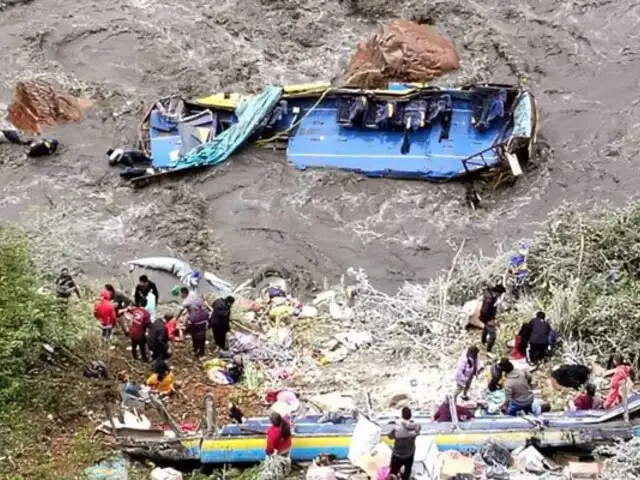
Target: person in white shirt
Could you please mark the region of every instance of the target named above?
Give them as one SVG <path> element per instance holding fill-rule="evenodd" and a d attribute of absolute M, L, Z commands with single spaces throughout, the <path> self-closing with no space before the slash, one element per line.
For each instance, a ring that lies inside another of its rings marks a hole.
<path fill-rule="evenodd" d="M 188 312 L 196 303 L 202 303 L 199 297 L 195 291 L 191 291 L 186 287 L 182 287 L 180 290 L 180 297 L 182 300 L 182 307 L 177 317 L 180 318 L 183 314 Z"/>

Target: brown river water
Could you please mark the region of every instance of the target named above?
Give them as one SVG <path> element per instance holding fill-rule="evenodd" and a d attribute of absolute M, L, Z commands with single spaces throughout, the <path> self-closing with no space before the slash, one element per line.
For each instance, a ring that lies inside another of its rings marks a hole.
<path fill-rule="evenodd" d="M 411 1 L 345 0 L 265 0 L 221 1 L 116 0 L 95 3 L 82 0 L 0 0 L 0 109 L 10 104 L 16 79 L 43 76 L 97 101 L 82 123 L 60 126 L 47 133 L 62 142 L 59 156 L 27 161 L 15 147 L 0 148 L 0 219 L 17 222 L 40 234 L 40 261 L 52 271 L 64 264 L 84 272 L 91 279 L 122 275 L 121 262 L 136 256 L 165 255 L 183 257 L 233 280 L 240 280 L 257 265 L 282 262 L 315 278 L 334 280 L 350 266 L 365 267 L 374 283 L 387 291 L 405 280 L 423 281 L 448 266 L 463 238 L 468 249 L 491 253 L 496 247 L 532 233 L 562 201 L 573 201 L 581 208 L 602 201 L 624 202 L 636 194 L 640 172 L 635 166 L 640 134 L 640 3 L 626 0 Z M 448 84 L 471 81 L 524 82 L 536 95 L 541 117 L 541 135 L 550 148 L 514 186 L 485 196 L 484 207 L 474 214 L 465 204 L 462 185 L 363 179 L 352 175 L 323 171 L 297 171 L 287 164 L 282 153 L 251 149 L 216 169 L 135 191 L 121 184 L 116 170 L 108 168 L 105 152 L 111 146 L 132 145 L 143 106 L 157 96 L 179 91 L 189 96 L 220 90 L 256 91 L 265 83 L 290 83 L 330 79 L 342 72 L 357 43 L 373 30 L 377 22 L 393 16 L 433 18 L 438 29 L 453 39 L 461 57 L 461 71 L 438 82 Z"/>

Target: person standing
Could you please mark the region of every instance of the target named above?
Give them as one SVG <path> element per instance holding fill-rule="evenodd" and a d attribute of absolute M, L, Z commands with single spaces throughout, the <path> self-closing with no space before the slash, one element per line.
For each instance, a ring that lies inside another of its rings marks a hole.
<path fill-rule="evenodd" d="M 60 274 L 55 282 L 56 290 L 56 295 L 58 298 L 68 300 L 74 292 L 78 298 L 81 298 L 79 289 L 73 278 L 70 274 L 68 268 L 62 268 Z"/>
<path fill-rule="evenodd" d="M 100 323 L 102 327 L 102 338 L 107 341 L 110 340 L 113 328 L 117 322 L 115 309 L 111 301 L 111 293 L 105 290 L 101 294 L 101 299 L 94 305 L 94 316 Z"/>
<path fill-rule="evenodd" d="M 191 304 L 186 326 L 187 332 L 191 335 L 194 354 L 197 358 L 201 358 L 205 356 L 206 337 L 209 321 L 209 313 L 204 309 L 198 300 Z"/>
<path fill-rule="evenodd" d="M 149 312 L 152 322 L 156 320 L 157 297 L 152 290 L 148 292 L 145 300 L 146 302 L 145 309 Z"/>
<path fill-rule="evenodd" d="M 169 357 L 169 340 L 164 317 L 162 317 L 153 321 L 148 336 L 148 344 L 152 353 L 152 360 L 157 361 L 155 360 L 166 361 Z"/>
<path fill-rule="evenodd" d="M 234 297 L 229 296 L 223 299 L 221 298 L 215 300 L 213 304 L 213 310 L 210 319 L 211 327 L 213 332 L 213 336 L 215 344 L 220 350 L 226 350 L 226 338 L 227 334 L 230 330 L 230 320 L 231 308 L 235 301 Z"/>
<path fill-rule="evenodd" d="M 515 336 L 514 346 L 512 350 L 512 358 L 515 360 L 519 360 L 527 357 L 527 351 L 530 339 L 531 333 L 531 320 L 522 324 L 517 335 Z"/>
<path fill-rule="evenodd" d="M 134 292 L 134 301 L 136 304 L 142 299 L 147 300 L 147 297 L 150 291 L 154 294 L 156 303 L 159 301 L 159 295 L 157 287 L 155 283 L 149 280 L 146 275 L 141 275 L 139 278 L 139 282 L 136 286 Z"/>
<path fill-rule="evenodd" d="M 488 353 L 491 353 L 497 337 L 496 324 L 497 303 L 499 299 L 506 291 L 503 285 L 499 284 L 487 289 L 483 292 L 479 316 L 479 320 L 483 325 L 483 329 L 481 339 L 482 344 L 486 346 Z"/>
<path fill-rule="evenodd" d="M 604 401 L 603 406 L 606 409 L 617 406 L 622 400 L 622 390 L 623 384 L 629 380 L 631 376 L 631 369 L 620 353 L 613 356 L 612 362 L 614 367 L 613 374 L 610 384 L 610 390 Z"/>
<path fill-rule="evenodd" d="M 473 379 L 477 374 L 479 370 L 479 362 L 478 358 L 479 350 L 477 346 L 472 346 L 463 352 L 459 360 L 456 372 L 456 389 L 454 395 L 454 402 L 461 393 L 463 394 L 463 400 L 468 400 L 468 392 Z"/>
<path fill-rule="evenodd" d="M 404 407 L 401 412 L 401 417 L 389 434 L 389 438 L 394 440 L 394 444 L 392 454 L 390 466 L 390 474 L 397 476 L 403 468 L 403 480 L 410 480 L 412 467 L 414 460 L 416 445 L 416 439 L 421 430 L 420 425 L 415 423 L 412 418 L 412 412 L 408 407 Z"/>
<path fill-rule="evenodd" d="M 136 361 L 138 358 L 138 348 L 140 351 L 140 356 L 144 362 L 148 362 L 147 349 L 147 338 L 146 333 L 152 324 L 150 315 L 142 304 L 138 304 L 130 310 L 131 316 L 131 321 L 129 329 L 129 336 L 131 341 L 132 355 Z"/>
<path fill-rule="evenodd" d="M 125 323 L 123 316 L 126 311 L 133 305 L 133 301 L 126 295 L 120 291 L 116 291 L 112 284 L 106 284 L 104 289 L 110 292 L 112 297 L 112 301 L 115 307 L 117 316 L 117 322 L 124 335 L 128 335 L 128 330 Z"/>
<path fill-rule="evenodd" d="M 530 323 L 529 350 L 529 359 L 531 363 L 536 364 L 540 362 L 544 359 L 547 350 L 549 346 L 549 336 L 551 332 L 551 328 L 549 322 L 547 321 L 545 312 L 539 311 Z"/>
<path fill-rule="evenodd" d="M 180 288 L 180 297 L 182 301 L 182 308 L 178 315 L 178 317 L 189 310 L 194 304 L 194 303 L 199 302 L 198 294 L 194 291 L 188 289 L 190 288 L 184 287 L 184 286 Z"/>

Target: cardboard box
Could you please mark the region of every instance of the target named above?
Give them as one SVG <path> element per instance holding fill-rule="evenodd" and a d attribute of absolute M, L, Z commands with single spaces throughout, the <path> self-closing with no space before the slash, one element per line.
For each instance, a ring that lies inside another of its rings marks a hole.
<path fill-rule="evenodd" d="M 569 462 L 568 469 L 571 480 L 586 480 L 597 479 L 602 470 L 602 464 L 599 462 Z"/>
<path fill-rule="evenodd" d="M 442 454 L 441 480 L 446 480 L 459 474 L 474 475 L 474 463 L 473 458 L 465 456 L 455 451 L 447 451 Z"/>

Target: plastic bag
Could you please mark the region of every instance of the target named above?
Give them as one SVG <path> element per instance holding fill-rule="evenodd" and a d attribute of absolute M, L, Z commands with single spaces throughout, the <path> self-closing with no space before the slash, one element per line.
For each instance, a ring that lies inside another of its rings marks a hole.
<path fill-rule="evenodd" d="M 489 440 L 483 444 L 480 450 L 480 454 L 487 465 L 492 466 L 500 465 L 506 467 L 512 466 L 512 458 L 509 450 L 505 447 L 492 440 Z"/>
<path fill-rule="evenodd" d="M 354 429 L 348 455 L 348 458 L 351 463 L 356 464 L 362 456 L 370 453 L 381 441 L 381 427 L 363 415 L 359 415 L 358 420 Z"/>

